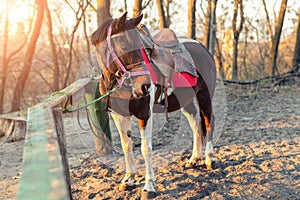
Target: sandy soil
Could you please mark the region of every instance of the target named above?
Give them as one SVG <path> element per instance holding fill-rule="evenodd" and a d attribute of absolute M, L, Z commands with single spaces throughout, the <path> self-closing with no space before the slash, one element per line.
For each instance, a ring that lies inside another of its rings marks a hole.
<path fill-rule="evenodd" d="M 154 163 L 157 193 L 155 199 L 299 199 L 300 193 L 300 85 L 282 86 L 276 90 L 272 89 L 257 89 L 252 87 L 226 86 L 228 112 L 222 133 L 214 148 L 214 156 L 216 160 L 213 170 L 207 170 L 202 160 L 195 168 L 187 169 L 183 166 L 191 153 L 191 134 L 185 121 L 176 113 L 170 116 L 174 120 L 167 129 L 155 136 L 154 147 Z M 138 150 L 140 146 L 138 138 L 135 139 L 135 153 L 137 158 L 136 162 L 140 169 L 136 176 L 136 186 L 126 191 L 119 191 L 119 184 L 124 174 L 124 164 L 122 156 L 117 153 L 108 157 L 100 158 L 93 153 L 92 141 L 89 134 L 81 133 L 78 138 L 78 128 L 68 129 L 75 126 L 70 122 L 76 117 L 69 116 L 65 123 L 70 167 L 71 171 L 72 194 L 74 199 L 139 199 L 141 189 L 144 183 L 143 160 Z M 20 179 L 23 141 L 19 141 L 11 143 L 0 142 L 0 199 L 15 199 L 18 183 Z M 119 143 L 115 142 L 115 148 L 118 153 Z M 86 123 L 82 120 L 82 126 L 86 127 Z M 116 134 L 113 139 L 118 139 Z M 181 125 L 178 129 L 179 121 Z"/>

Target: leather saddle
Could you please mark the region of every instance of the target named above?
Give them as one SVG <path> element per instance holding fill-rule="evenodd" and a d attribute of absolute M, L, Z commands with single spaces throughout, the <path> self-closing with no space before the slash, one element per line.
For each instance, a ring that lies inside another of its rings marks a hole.
<path fill-rule="evenodd" d="M 155 95 L 154 112 L 158 113 L 165 112 L 167 120 L 168 122 L 167 107 L 168 107 L 167 88 L 174 87 L 176 81 L 176 77 L 181 77 L 180 73 L 184 72 L 190 74 L 193 78 L 198 77 L 194 63 L 192 58 L 190 54 L 186 49 L 183 43 L 181 43 L 173 30 L 165 28 L 161 30 L 152 37 L 150 32 L 146 26 L 142 25 L 139 28 L 140 34 L 144 47 L 144 49 L 149 61 L 151 61 L 151 65 L 156 75 L 156 80 L 151 80 L 157 85 Z M 162 107 L 161 105 L 165 105 Z"/>
<path fill-rule="evenodd" d="M 166 28 L 163 29 L 158 32 L 158 33 L 153 36 L 153 40 L 156 45 L 161 46 L 167 48 L 173 48 L 179 45 L 179 41 L 176 35 L 173 30 Z"/>
<path fill-rule="evenodd" d="M 166 87 L 174 87 L 174 73 L 186 72 L 193 76 L 198 77 L 194 64 L 193 60 L 190 54 L 186 49 L 183 43 L 181 43 L 173 30 L 166 28 L 161 30 L 152 37 L 149 31 L 145 25 L 140 28 L 141 38 L 143 42 L 147 56 L 152 61 L 154 70 L 156 71 L 158 76 L 156 84 L 162 85 Z"/>

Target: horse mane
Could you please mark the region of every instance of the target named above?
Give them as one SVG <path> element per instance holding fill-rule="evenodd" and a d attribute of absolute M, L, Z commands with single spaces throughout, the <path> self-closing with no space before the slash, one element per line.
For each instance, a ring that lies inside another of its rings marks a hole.
<path fill-rule="evenodd" d="M 114 20 L 115 19 L 109 18 L 105 20 L 96 31 L 95 30 L 91 36 L 91 42 L 94 46 L 95 45 L 98 43 L 104 41 L 107 36 L 107 31 L 109 27 Z"/>

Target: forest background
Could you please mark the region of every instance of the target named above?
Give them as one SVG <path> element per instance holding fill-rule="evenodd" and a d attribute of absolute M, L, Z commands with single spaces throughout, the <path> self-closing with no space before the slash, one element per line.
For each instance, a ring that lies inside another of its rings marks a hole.
<path fill-rule="evenodd" d="M 49 96 L 52 92 L 57 91 L 69 85 L 76 79 L 89 74 L 93 66 L 97 65 L 93 53 L 95 48 L 91 45 L 89 37 L 96 30 L 100 23 L 108 17 L 116 18 L 126 11 L 132 17 L 144 13 L 143 23 L 152 31 L 167 27 L 173 28 L 180 36 L 196 39 L 204 44 L 214 56 L 220 76 L 223 80 L 247 81 L 267 77 L 272 77 L 289 73 L 299 73 L 300 59 L 300 4 L 298 0 L 190 0 L 183 1 L 177 0 L 50 0 L 0 0 L 0 114 L 14 111 L 23 110 L 39 102 Z"/>

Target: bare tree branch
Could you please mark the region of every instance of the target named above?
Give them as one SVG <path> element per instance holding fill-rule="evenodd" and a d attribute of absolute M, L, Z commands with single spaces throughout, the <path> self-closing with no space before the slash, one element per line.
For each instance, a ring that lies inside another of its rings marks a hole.
<path fill-rule="evenodd" d="M 265 1 L 266 0 L 262 0 L 264 7 L 265 12 L 267 21 L 268 31 L 271 38 L 272 40 L 273 36 L 273 32 L 271 24 L 269 15 Z"/>
<path fill-rule="evenodd" d="M 257 79 L 250 81 L 242 81 L 228 80 L 224 80 L 222 81 L 226 84 L 230 84 L 247 85 L 255 85 L 259 83 L 264 82 L 268 80 L 272 83 L 272 86 L 278 85 L 279 84 L 284 80 L 291 77 L 298 77 L 300 76 L 300 72 L 289 72 L 279 75 L 271 76 L 267 76 Z"/>
<path fill-rule="evenodd" d="M 93 64 L 91 57 L 90 53 L 91 54 L 90 48 L 91 50 L 90 45 L 90 39 L 87 33 L 86 17 L 87 16 L 83 15 L 83 21 L 84 29 L 84 33 L 87 45 L 88 59 L 88 60 L 90 64 L 91 67 Z"/>
<path fill-rule="evenodd" d="M 78 5 L 78 9 L 76 12 L 76 20 L 77 20 L 75 25 L 71 34 L 71 37 L 69 49 L 68 59 L 66 75 L 64 80 L 63 87 L 66 87 L 68 83 L 69 79 L 72 62 L 73 56 L 72 52 L 73 50 L 73 45 L 76 31 L 77 31 L 79 26 L 82 19 L 85 14 L 86 9 L 87 9 L 90 4 L 88 3 L 91 1 L 86 1 L 88 2 L 85 6 L 84 4 L 84 0 L 80 0 L 79 7 Z"/>
<path fill-rule="evenodd" d="M 143 10 L 149 5 L 152 0 L 148 0 L 142 7 L 141 10 Z"/>
<path fill-rule="evenodd" d="M 66 0 L 65 1 L 67 4 L 71 9 L 74 13 L 78 13 L 77 12 L 69 2 L 70 1 Z"/>

